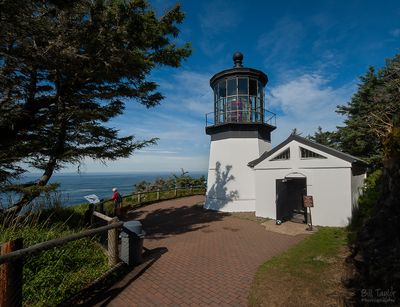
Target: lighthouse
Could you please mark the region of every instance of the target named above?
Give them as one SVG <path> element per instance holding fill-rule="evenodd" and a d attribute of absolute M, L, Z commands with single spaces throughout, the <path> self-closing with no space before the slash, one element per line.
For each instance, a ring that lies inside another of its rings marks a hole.
<path fill-rule="evenodd" d="M 214 108 L 213 112 L 206 114 L 206 134 L 211 136 L 206 199 L 204 208 L 227 212 L 236 212 L 255 211 L 255 171 L 247 164 L 251 161 L 258 158 L 264 153 L 271 150 L 271 132 L 276 128 L 275 115 L 266 110 L 265 95 L 265 87 L 268 81 L 267 75 L 259 70 L 243 66 L 243 54 L 237 51 L 233 56 L 234 68 L 224 70 L 215 74 L 209 81 L 214 94 Z"/>

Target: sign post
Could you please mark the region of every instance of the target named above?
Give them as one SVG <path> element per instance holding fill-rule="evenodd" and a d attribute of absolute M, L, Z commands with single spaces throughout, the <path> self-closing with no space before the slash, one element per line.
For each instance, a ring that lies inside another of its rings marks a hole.
<path fill-rule="evenodd" d="M 313 206 L 314 208 L 313 197 L 314 196 L 306 195 L 304 196 L 303 197 L 303 202 L 304 206 L 306 209 L 307 214 L 307 218 L 308 228 L 306 228 L 306 230 L 311 231 L 313 230 L 312 222 L 311 209 Z M 309 221 L 308 222 L 308 218 L 309 216 Z M 309 212 L 309 215 L 308 214 Z"/>

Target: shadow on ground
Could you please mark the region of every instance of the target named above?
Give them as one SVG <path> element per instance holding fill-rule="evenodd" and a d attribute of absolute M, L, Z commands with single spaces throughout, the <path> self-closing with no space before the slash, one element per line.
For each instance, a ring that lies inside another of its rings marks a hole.
<path fill-rule="evenodd" d="M 164 237 L 194 231 L 200 230 L 209 226 L 209 223 L 221 220 L 226 216 L 229 216 L 229 214 L 203 209 L 203 204 L 196 204 L 198 205 L 183 206 L 175 208 L 162 208 L 154 210 L 150 212 L 143 210 L 138 210 L 128 213 L 124 220 L 131 220 L 136 219 L 141 221 L 146 234 L 146 238 L 155 239 L 160 239 Z"/>
<path fill-rule="evenodd" d="M 231 214 L 204 209 L 202 203 L 194 205 L 184 205 L 177 207 L 158 208 L 150 210 L 145 207 L 127 213 L 121 220 L 125 221 L 134 220 L 140 220 L 146 233 L 144 244 L 146 247 L 146 239 L 161 239 L 172 235 L 176 235 L 188 232 L 201 230 L 207 233 L 206 229 L 211 222 L 219 221 Z M 144 248 L 143 263 L 136 267 L 130 267 L 126 265 L 121 265 L 113 272 L 102 278 L 82 291 L 76 296 L 70 300 L 60 305 L 63 306 L 105 306 L 110 302 L 132 283 L 148 270 L 163 254 L 168 252 L 167 247 L 158 247 L 151 250 Z"/>
<path fill-rule="evenodd" d="M 146 272 L 157 260 L 161 258 L 164 253 L 168 252 L 167 247 L 160 247 L 153 249 L 146 249 L 143 255 L 143 263 L 134 268 L 123 264 L 111 273 L 106 276 L 104 276 L 82 291 L 73 298 L 59 305 L 62 306 L 106 306 L 119 294 L 133 282 Z"/>

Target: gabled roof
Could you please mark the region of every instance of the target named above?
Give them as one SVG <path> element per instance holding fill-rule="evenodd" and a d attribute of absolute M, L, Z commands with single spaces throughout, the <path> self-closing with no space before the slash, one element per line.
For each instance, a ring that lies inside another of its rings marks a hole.
<path fill-rule="evenodd" d="M 272 149 L 271 151 L 265 152 L 258 158 L 248 163 L 248 166 L 253 167 L 269 157 L 284 147 L 292 141 L 296 141 L 300 143 L 310 147 L 321 151 L 351 163 L 356 164 L 367 165 L 366 162 L 351 155 L 342 152 L 332 148 L 309 140 L 305 138 L 301 137 L 297 135 L 291 134 L 287 139 Z"/>

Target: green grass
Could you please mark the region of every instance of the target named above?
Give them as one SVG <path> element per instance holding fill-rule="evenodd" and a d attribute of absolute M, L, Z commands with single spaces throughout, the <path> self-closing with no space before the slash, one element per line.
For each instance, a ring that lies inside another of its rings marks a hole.
<path fill-rule="evenodd" d="M 304 269 L 310 269 L 318 274 L 320 270 L 327 266 L 326 262 L 318 260 L 320 258 L 331 258 L 336 256 L 340 247 L 346 245 L 346 239 L 345 230 L 341 228 L 322 228 L 315 234 L 308 237 L 300 243 L 279 256 L 275 257 L 261 266 L 259 270 L 264 271 L 272 267 L 277 267 L 284 271 L 293 274 L 299 275 L 303 273 Z"/>
<path fill-rule="evenodd" d="M 95 239 L 86 238 L 65 244 L 61 247 L 42 252 L 25 258 L 23 270 L 23 306 L 55 306 L 77 292 L 109 269 L 107 257 L 102 248 Z M 27 247 L 45 241 L 66 236 L 81 231 L 80 223 L 83 216 L 72 208 L 56 209 L 29 215 L 22 220 L 16 221 L 9 225 L 0 224 L 0 243 L 18 238 L 23 238 L 23 246 Z"/>
<path fill-rule="evenodd" d="M 298 244 L 288 250 L 282 254 L 271 259 L 260 266 L 254 278 L 249 298 L 249 304 L 252 306 L 274 305 L 280 302 L 286 305 L 293 306 L 302 302 L 309 302 L 311 306 L 325 303 L 332 299 L 331 291 L 335 289 L 340 293 L 340 279 L 337 275 L 343 262 L 343 251 L 347 243 L 347 234 L 345 229 L 339 228 L 330 228 L 326 227 L 321 229 L 316 233 L 311 235 Z M 306 295 L 312 293 L 312 298 Z"/>

